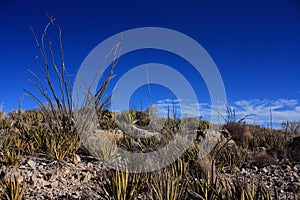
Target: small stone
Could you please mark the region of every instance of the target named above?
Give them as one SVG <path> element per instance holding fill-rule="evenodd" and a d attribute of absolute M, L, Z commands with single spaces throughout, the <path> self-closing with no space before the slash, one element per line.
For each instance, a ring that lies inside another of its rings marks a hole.
<path fill-rule="evenodd" d="M 239 172 L 241 170 L 237 167 L 235 167 L 234 170 L 234 172 Z"/>
<path fill-rule="evenodd" d="M 26 169 L 25 165 L 21 165 L 20 164 L 19 169 Z"/>
<path fill-rule="evenodd" d="M 241 170 L 241 174 L 244 174 L 242 175 L 246 174 L 246 171 L 243 167 Z"/>
<path fill-rule="evenodd" d="M 65 175 L 70 173 L 70 171 L 67 167 L 63 173 L 64 175 L 65 173 Z"/>
<path fill-rule="evenodd" d="M 300 164 L 297 164 L 293 167 L 295 168 L 299 170 L 300 170 Z"/>
<path fill-rule="evenodd" d="M 86 183 L 90 180 L 92 176 L 91 175 L 90 173 L 83 173 L 81 178 L 80 179 L 81 182 Z"/>
<path fill-rule="evenodd" d="M 32 175 L 30 178 L 30 180 L 34 187 L 35 186 L 36 186 L 38 181 L 38 177 L 37 179 L 36 175 Z"/>
<path fill-rule="evenodd" d="M 33 169 L 35 169 L 36 163 L 32 160 L 28 160 L 27 164 Z"/>
<path fill-rule="evenodd" d="M 93 164 L 89 162 L 88 164 L 87 162 L 87 168 L 92 168 L 93 166 Z"/>
<path fill-rule="evenodd" d="M 296 182 L 291 183 L 288 188 L 288 189 L 290 192 L 294 192 L 298 193 L 300 190 L 300 183 Z"/>
<path fill-rule="evenodd" d="M 51 187 L 53 188 L 57 188 L 59 184 L 59 182 L 57 181 L 55 181 L 51 183 Z"/>
<path fill-rule="evenodd" d="M 282 189 L 278 192 L 282 193 L 285 193 L 283 189 Z"/>
<path fill-rule="evenodd" d="M 257 166 L 253 166 L 252 168 L 256 171 L 258 170 Z"/>
<path fill-rule="evenodd" d="M 48 186 L 51 184 L 47 181 L 42 179 L 39 180 L 40 183 L 43 187 Z"/>
<path fill-rule="evenodd" d="M 44 167 L 45 166 L 41 165 L 39 167 L 38 165 L 38 170 L 43 171 L 44 171 Z"/>
<path fill-rule="evenodd" d="M 265 167 L 263 167 L 262 170 L 264 173 L 268 173 L 268 169 Z"/>
<path fill-rule="evenodd" d="M 293 172 L 292 175 L 293 175 L 295 179 L 300 180 L 300 178 L 298 174 L 299 173 Z"/>
<path fill-rule="evenodd" d="M 290 172 L 291 171 L 291 167 L 288 165 L 283 165 L 282 168 L 283 169 L 287 172 Z"/>

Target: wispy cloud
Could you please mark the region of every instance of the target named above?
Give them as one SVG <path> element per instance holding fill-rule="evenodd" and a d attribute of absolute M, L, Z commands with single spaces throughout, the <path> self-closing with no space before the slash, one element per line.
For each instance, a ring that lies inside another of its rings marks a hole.
<path fill-rule="evenodd" d="M 234 102 L 228 105 L 235 111 L 237 121 L 241 118 L 246 115 L 251 115 L 252 117 L 247 119 L 247 123 L 268 126 L 270 125 L 270 114 L 272 114 L 272 123 L 273 127 L 279 128 L 282 121 L 291 120 L 300 120 L 300 104 L 298 100 L 294 99 L 279 99 L 275 100 L 265 99 L 254 99 L 250 100 L 239 100 Z M 212 109 L 210 104 L 206 103 L 189 103 L 184 100 L 179 100 L 174 101 L 167 99 L 157 101 L 155 105 L 157 108 L 157 113 L 161 116 L 166 116 L 168 107 L 169 105 L 171 112 L 174 107 L 179 114 L 180 110 L 184 110 L 184 112 L 189 114 L 189 116 L 199 116 L 199 112 L 204 119 L 218 118 L 218 122 L 224 122 L 221 116 L 226 117 L 226 113 L 224 112 L 226 105 L 222 108 L 216 108 Z"/>
<path fill-rule="evenodd" d="M 188 114 L 189 117 L 201 117 L 208 120 L 212 121 L 213 117 L 215 119 L 217 118 L 219 114 L 217 113 L 221 110 L 220 108 L 216 108 L 212 109 L 210 104 L 207 103 L 191 102 L 188 100 L 182 100 L 173 101 L 173 102 L 169 99 L 165 99 L 161 100 L 158 100 L 154 105 L 156 108 L 156 114 L 160 116 L 167 116 L 168 112 L 168 108 L 170 110 L 170 114 L 173 115 L 173 112 L 176 112 L 176 116 L 178 117 L 182 117 L 187 114 Z M 214 121 L 217 122 L 219 121 Z"/>
<path fill-rule="evenodd" d="M 269 125 L 272 117 L 272 123 L 274 127 L 279 127 L 282 121 L 291 120 L 300 120 L 300 105 L 298 100 L 294 99 L 280 99 L 276 100 L 264 99 L 256 99 L 252 100 L 242 100 L 234 102 L 232 106 L 236 111 L 237 118 L 247 114 L 255 114 L 255 123 L 261 125 L 265 126 Z M 254 123 L 251 119 L 248 123 L 251 121 Z"/>

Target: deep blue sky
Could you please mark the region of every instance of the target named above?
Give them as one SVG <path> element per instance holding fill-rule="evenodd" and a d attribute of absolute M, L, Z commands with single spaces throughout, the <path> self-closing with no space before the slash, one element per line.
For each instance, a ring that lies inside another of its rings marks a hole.
<path fill-rule="evenodd" d="M 0 79 L 0 101 L 4 106 L 5 112 L 18 107 L 19 100 L 23 93 L 23 89 L 33 89 L 32 85 L 28 82 L 29 74 L 26 69 L 36 69 L 34 58 L 38 51 L 29 28 L 30 24 L 39 36 L 44 26 L 48 21 L 44 11 L 56 17 L 63 30 L 63 40 L 67 67 L 77 69 L 90 51 L 103 40 L 122 31 L 134 28 L 152 26 L 170 28 L 181 32 L 193 38 L 203 46 L 214 60 L 222 76 L 226 89 L 228 103 L 240 110 L 241 114 L 251 112 L 263 115 L 265 109 L 267 114 L 261 118 L 261 123 L 265 123 L 268 112 L 268 107 L 274 107 L 274 115 L 278 121 L 289 119 L 300 119 L 299 111 L 300 93 L 300 2 L 295 0 L 269 1 L 247 1 L 218 0 L 208 1 L 195 0 L 187 1 L 169 0 L 133 1 L 129 0 L 93 1 L 57 1 L 53 0 L 35 1 L 31 0 L 21 1 L 0 0 L 0 23 L 1 27 L 0 38 L 0 66 L 1 70 Z M 22 105 L 25 108 L 31 107 L 32 103 L 29 99 L 25 98 Z M 205 103 L 205 98 L 201 103 Z"/>

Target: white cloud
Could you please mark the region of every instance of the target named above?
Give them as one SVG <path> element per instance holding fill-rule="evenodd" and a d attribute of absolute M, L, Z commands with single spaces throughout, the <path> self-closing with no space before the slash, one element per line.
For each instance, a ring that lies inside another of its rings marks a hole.
<path fill-rule="evenodd" d="M 294 99 L 279 99 L 275 100 L 265 99 L 254 99 L 252 100 L 243 100 L 235 101 L 233 104 L 229 105 L 235 112 L 237 120 L 247 115 L 252 115 L 247 119 L 247 123 L 254 123 L 258 125 L 268 126 L 270 123 L 270 107 L 272 111 L 272 121 L 273 127 L 280 128 L 280 122 L 288 120 L 300 120 L 300 104 L 298 100 Z M 215 108 L 211 108 L 210 104 L 206 103 L 189 103 L 185 100 L 175 101 L 172 105 L 172 100 L 168 99 L 163 100 L 159 100 L 155 105 L 157 108 L 157 114 L 161 116 L 167 116 L 167 110 L 169 105 L 172 112 L 173 104 L 177 112 L 182 109 L 191 116 L 199 116 L 199 111 L 201 116 L 205 119 L 211 120 L 212 119 L 217 119 L 219 123 L 224 123 L 224 118 L 226 118 L 226 114 L 225 110 L 226 106 Z"/>
<path fill-rule="evenodd" d="M 177 117 L 181 117 L 185 115 L 187 113 L 189 117 L 201 117 L 204 119 L 216 122 L 217 124 L 220 120 L 217 121 L 213 119 L 218 119 L 218 111 L 223 110 L 220 108 L 216 108 L 212 109 L 210 104 L 206 103 L 191 102 L 188 100 L 180 100 L 173 103 L 170 99 L 164 99 L 162 100 L 158 100 L 153 106 L 157 107 L 156 108 L 156 114 L 159 116 L 167 116 L 168 110 L 168 105 L 170 110 L 170 115 L 173 115 L 173 107 L 174 107 L 177 114 Z"/>
<path fill-rule="evenodd" d="M 234 106 L 237 112 L 237 116 L 241 116 L 247 114 L 255 114 L 255 123 L 261 125 L 266 125 L 270 124 L 270 114 L 272 113 L 272 124 L 275 126 L 279 126 L 282 121 L 291 120 L 300 120 L 300 105 L 298 100 L 294 99 L 282 99 L 274 100 L 264 99 L 262 100 L 256 99 L 252 100 L 242 100 L 234 102 L 233 106 Z M 270 108 L 272 112 L 270 113 Z"/>

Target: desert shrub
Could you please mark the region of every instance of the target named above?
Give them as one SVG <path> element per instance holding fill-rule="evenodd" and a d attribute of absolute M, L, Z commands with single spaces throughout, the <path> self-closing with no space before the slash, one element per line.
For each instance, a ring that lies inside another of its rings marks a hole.
<path fill-rule="evenodd" d="M 287 145 L 288 143 L 291 139 L 291 137 L 285 134 L 281 131 L 276 130 L 272 130 L 264 128 L 259 128 L 254 131 L 253 136 L 250 147 L 253 151 L 259 147 L 265 147 L 267 152 L 275 158 L 281 158 L 281 159 L 286 157 Z"/>
<path fill-rule="evenodd" d="M 208 156 L 205 157 L 201 159 L 193 159 L 189 160 L 188 165 L 189 174 L 193 177 L 199 179 L 206 177 L 214 177 L 215 175 L 214 161 Z"/>
<path fill-rule="evenodd" d="M 270 155 L 265 152 L 261 152 L 257 154 L 255 154 L 253 160 L 254 158 L 253 164 L 256 166 L 261 168 L 264 167 L 272 165 L 276 163 L 276 161 L 273 156 Z"/>
<path fill-rule="evenodd" d="M 281 124 L 283 131 L 290 134 L 295 134 L 300 133 L 300 121 L 293 120 L 295 121 L 283 121 Z"/>
<path fill-rule="evenodd" d="M 300 137 L 295 137 L 288 145 L 288 156 L 291 161 L 296 162 L 300 162 Z"/>
<path fill-rule="evenodd" d="M 248 155 L 247 151 L 241 147 L 238 146 L 234 144 L 229 144 L 227 143 L 222 149 L 218 150 L 214 156 L 214 157 L 216 161 L 216 166 L 222 171 L 226 169 L 227 168 L 230 173 L 234 173 L 236 169 L 241 167 L 247 159 Z"/>
<path fill-rule="evenodd" d="M 104 111 L 97 113 L 100 127 L 105 130 L 116 129 L 117 127 L 117 125 L 115 123 L 115 117 L 113 113 L 114 112 L 112 112 L 108 110 L 104 110 Z"/>
<path fill-rule="evenodd" d="M 149 125 L 150 121 L 151 121 L 150 118 L 149 113 L 146 111 L 135 111 L 136 119 L 136 120 L 135 124 L 139 126 L 145 126 Z"/>
<path fill-rule="evenodd" d="M 188 193 L 188 199 L 195 199 L 199 200 L 206 199 L 222 199 L 227 200 L 231 199 L 254 200 L 252 199 L 261 200 L 272 200 L 271 192 L 265 187 L 261 181 L 254 184 L 254 180 L 253 179 L 252 184 L 248 184 L 244 178 L 238 176 L 231 181 L 226 180 L 219 177 L 218 179 L 214 180 L 208 177 L 200 179 L 191 179 L 189 182 L 189 187 L 187 191 Z M 277 199 L 279 198 L 274 198 Z"/>
<path fill-rule="evenodd" d="M 222 192 L 221 199 L 237 199 L 250 200 L 254 199 L 261 200 L 272 200 L 271 192 L 266 188 L 260 180 L 259 180 L 255 184 L 254 180 L 253 180 L 251 185 L 249 185 L 243 177 L 241 177 L 237 176 L 235 180 L 230 183 L 227 181 L 221 181 L 222 189 L 223 187 L 225 192 Z"/>
<path fill-rule="evenodd" d="M 231 139 L 235 141 L 238 145 L 243 147 L 245 148 L 249 148 L 251 141 L 252 143 L 253 135 L 248 125 L 244 123 L 234 122 L 230 122 L 226 124 L 225 123 L 224 127 L 230 134 Z"/>

